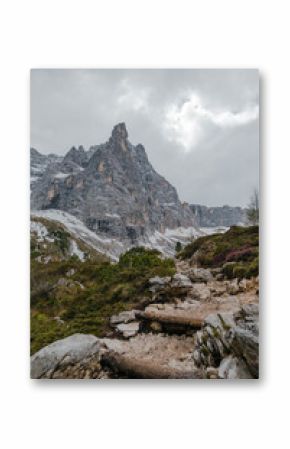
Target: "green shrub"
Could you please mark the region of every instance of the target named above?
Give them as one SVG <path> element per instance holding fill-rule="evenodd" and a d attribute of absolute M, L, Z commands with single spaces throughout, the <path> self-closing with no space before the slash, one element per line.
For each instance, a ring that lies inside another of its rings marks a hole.
<path fill-rule="evenodd" d="M 182 250 L 182 247 L 181 242 L 177 241 L 175 248 L 175 252 L 178 253 Z"/>
<path fill-rule="evenodd" d="M 248 266 L 247 270 L 246 277 L 251 278 L 249 277 L 254 277 L 259 275 L 259 259 L 257 256 Z"/>
<path fill-rule="evenodd" d="M 201 237 L 195 240 L 184 248 L 179 254 L 178 257 L 185 260 L 194 256 L 198 264 L 203 267 L 221 267 L 226 263 L 231 261 L 236 262 L 251 262 L 258 257 L 259 243 L 259 230 L 258 226 L 245 227 L 233 226 L 225 234 L 217 234 Z"/>
<path fill-rule="evenodd" d="M 245 277 L 246 277 L 247 269 L 247 265 L 245 264 L 235 264 L 235 266 L 233 268 L 233 277 L 236 278 L 241 279 Z"/>
<path fill-rule="evenodd" d="M 121 256 L 119 263 L 115 264 L 105 261 L 89 259 L 82 262 L 75 258 L 54 261 L 44 264 L 31 260 L 31 353 L 56 340 L 72 334 L 76 332 L 93 334 L 97 336 L 104 336 L 110 330 L 109 323 L 109 316 L 125 310 L 129 310 L 138 304 L 143 297 L 150 295 L 148 287 L 148 278 L 155 276 L 172 276 L 175 272 L 174 260 L 162 258 L 159 252 L 143 248 L 133 248 Z M 61 277 L 70 281 L 62 285 L 56 284 Z M 65 274 L 73 267 L 76 273 L 69 277 Z M 61 324 L 52 318 L 59 316 L 65 323 Z"/>
<path fill-rule="evenodd" d="M 70 235 L 69 233 L 61 229 L 55 229 L 57 230 L 52 230 L 50 234 L 55 240 L 56 245 L 60 248 L 60 250 L 64 253 L 69 250 Z"/>
<path fill-rule="evenodd" d="M 224 275 L 226 277 L 230 279 L 233 278 L 233 270 L 236 264 L 237 263 L 231 262 L 227 262 L 229 263 L 224 264 L 222 268 L 222 272 Z"/>

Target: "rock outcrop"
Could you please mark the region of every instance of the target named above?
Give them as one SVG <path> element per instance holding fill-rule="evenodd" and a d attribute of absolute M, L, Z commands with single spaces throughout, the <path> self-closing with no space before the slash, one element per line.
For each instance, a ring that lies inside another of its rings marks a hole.
<path fill-rule="evenodd" d="M 31 378 L 97 378 L 100 374 L 101 370 L 100 361 L 103 345 L 100 339 L 92 335 L 76 334 L 53 343 L 43 348 L 31 357 Z"/>
<path fill-rule="evenodd" d="M 232 312 L 211 314 L 205 320 L 202 329 L 195 334 L 195 345 L 193 354 L 196 365 L 207 371 L 209 377 L 222 378 L 259 378 L 259 335 L 258 304 L 245 304 L 235 313 Z"/>
<path fill-rule="evenodd" d="M 235 225 L 243 225 L 247 223 L 247 217 L 245 208 L 237 207 L 232 207 L 227 205 L 220 207 L 208 207 L 203 205 L 195 204 L 191 204 L 190 207 L 196 219 L 197 225 L 201 227 L 229 227 Z"/>
<path fill-rule="evenodd" d="M 40 180 L 48 167 L 48 166 L 56 164 L 61 162 L 62 157 L 52 154 L 46 155 L 40 154 L 36 149 L 32 148 L 30 150 L 30 175 L 31 187 L 33 190 L 35 182 Z"/>

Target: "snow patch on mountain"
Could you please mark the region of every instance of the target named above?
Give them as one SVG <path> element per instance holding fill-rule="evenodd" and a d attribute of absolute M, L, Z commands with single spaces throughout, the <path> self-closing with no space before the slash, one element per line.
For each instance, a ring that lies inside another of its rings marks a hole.
<path fill-rule="evenodd" d="M 183 245 L 187 244 L 194 239 L 201 236 L 205 234 L 196 227 L 179 227 L 175 229 L 171 229 L 167 228 L 164 232 L 155 231 L 153 234 L 147 235 L 144 239 L 144 246 L 159 250 L 163 254 L 172 258 L 175 254 L 175 247 L 177 242 L 179 242 Z"/>
<path fill-rule="evenodd" d="M 95 233 L 89 230 L 80 220 L 68 213 L 60 210 L 52 209 L 47 210 L 31 211 L 32 217 L 40 217 L 55 221 L 60 223 L 64 225 L 71 234 L 80 239 L 100 253 L 106 255 L 111 259 L 117 261 L 120 254 L 126 250 L 125 245 L 116 239 L 106 238 Z"/>
<path fill-rule="evenodd" d="M 207 235 L 210 235 L 218 233 L 224 233 L 230 229 L 229 227 L 223 226 L 219 226 L 215 227 L 202 227 L 200 228 L 201 232 L 202 232 Z"/>
<path fill-rule="evenodd" d="M 44 241 L 45 237 L 49 236 L 48 235 L 48 231 L 46 227 L 42 223 L 35 221 L 31 221 L 30 229 L 31 231 L 32 232 L 36 234 L 38 240 L 40 241 Z"/>
<path fill-rule="evenodd" d="M 59 179 L 63 179 L 67 178 L 70 174 L 64 173 L 57 173 L 53 175 L 54 178 Z"/>
<path fill-rule="evenodd" d="M 224 227 L 210 228 L 205 228 L 199 229 L 195 227 L 189 227 L 187 228 L 181 227 L 174 229 L 167 228 L 164 232 L 156 231 L 153 233 L 145 235 L 142 239 L 138 239 L 134 245 L 115 239 L 103 237 L 88 229 L 80 220 L 68 213 L 63 211 L 52 209 L 47 210 L 32 211 L 32 217 L 40 217 L 58 222 L 65 226 L 71 234 L 93 248 L 100 253 L 105 255 L 114 261 L 118 261 L 120 255 L 129 249 L 134 246 L 143 246 L 149 248 L 156 249 L 161 252 L 164 256 L 171 257 L 175 256 L 175 248 L 177 241 L 183 245 L 187 244 L 195 238 L 213 233 L 224 232 L 228 229 Z M 37 235 L 42 238 L 48 238 L 46 228 L 40 223 L 32 221 L 31 230 L 38 233 Z M 84 253 L 78 247 L 75 241 L 71 249 L 72 253 L 76 255 L 83 261 Z"/>
<path fill-rule="evenodd" d="M 73 255 L 77 256 L 81 261 L 84 261 L 85 259 L 85 253 L 82 251 L 80 249 L 77 244 L 75 240 L 71 240 L 70 245 L 70 254 Z"/>

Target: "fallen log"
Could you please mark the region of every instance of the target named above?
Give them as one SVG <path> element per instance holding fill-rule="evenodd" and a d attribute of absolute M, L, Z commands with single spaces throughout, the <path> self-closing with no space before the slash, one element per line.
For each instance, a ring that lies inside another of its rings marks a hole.
<path fill-rule="evenodd" d="M 153 321 L 165 324 L 172 324 L 180 326 L 191 327 L 195 329 L 200 329 L 204 323 L 205 315 L 200 313 L 191 314 L 187 312 L 174 309 L 171 312 L 167 311 L 150 309 L 143 312 L 137 312 L 136 317 L 139 319 L 144 320 Z"/>
<path fill-rule="evenodd" d="M 102 355 L 101 362 L 102 368 L 108 368 L 118 375 L 122 375 L 127 378 L 144 379 L 199 379 L 204 378 L 202 370 L 196 368 L 192 369 L 185 369 L 177 368 L 166 365 L 159 365 L 156 361 L 130 357 L 113 351 L 110 351 Z"/>

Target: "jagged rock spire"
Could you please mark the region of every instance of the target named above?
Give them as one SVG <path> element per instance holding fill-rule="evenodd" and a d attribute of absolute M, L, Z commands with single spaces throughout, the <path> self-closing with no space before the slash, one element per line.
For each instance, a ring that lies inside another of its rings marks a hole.
<path fill-rule="evenodd" d="M 125 123 L 123 122 L 120 123 L 114 126 L 111 137 L 113 141 L 118 141 L 118 142 L 126 140 L 128 138 L 128 134 Z"/>

